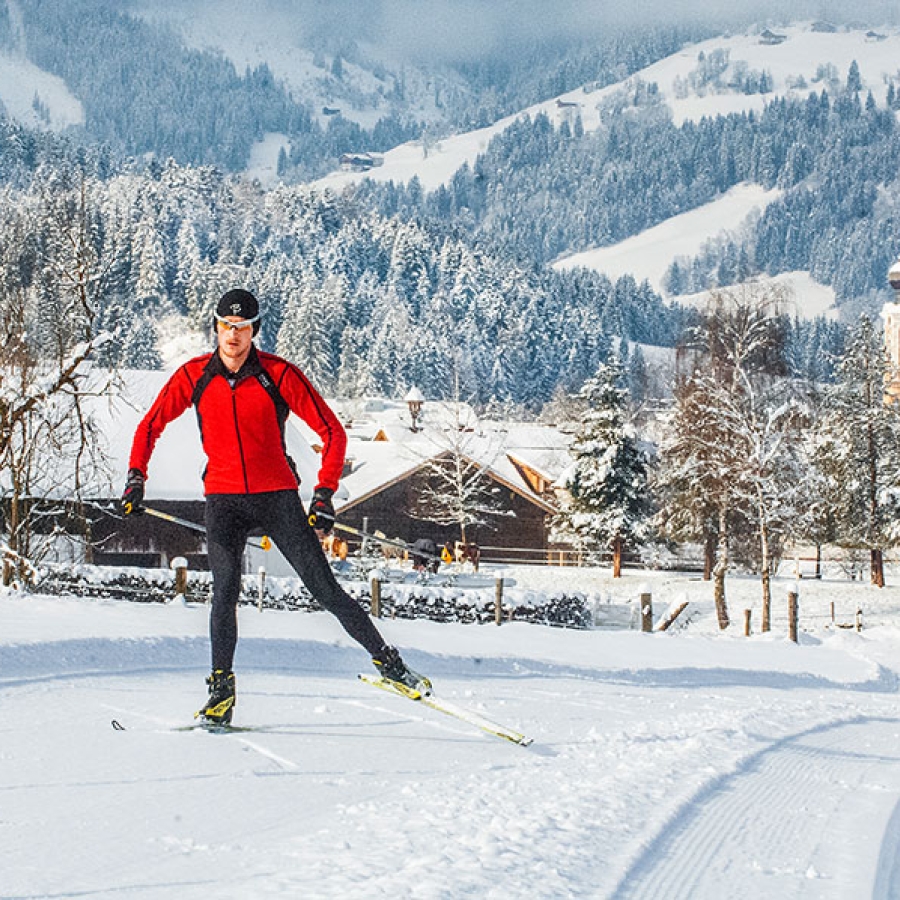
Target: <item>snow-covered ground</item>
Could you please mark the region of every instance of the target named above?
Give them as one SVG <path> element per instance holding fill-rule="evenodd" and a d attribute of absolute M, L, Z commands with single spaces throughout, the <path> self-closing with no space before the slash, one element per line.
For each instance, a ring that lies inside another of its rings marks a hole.
<path fill-rule="evenodd" d="M 514 746 L 355 680 L 368 661 L 328 615 L 241 609 L 236 722 L 258 730 L 224 735 L 178 731 L 202 700 L 207 655 L 206 608 L 0 594 L 0 897 L 363 898 L 831 898 L 900 897 L 900 587 L 879 590 L 841 578 L 775 582 L 775 631 L 745 639 L 739 626 L 719 635 L 711 613 L 709 585 L 683 574 L 629 572 L 615 584 L 603 571 L 516 569 L 517 586 L 575 583 L 609 599 L 632 599 L 649 589 L 660 615 L 670 603 L 690 599 L 688 627 L 652 634 L 615 630 L 569 631 L 519 624 L 470 626 L 385 620 L 380 627 L 417 668 L 432 675 L 439 693 L 533 735 L 531 748 Z M 758 584 L 736 577 L 728 581 L 733 618 L 747 606 L 758 624 Z M 785 637 L 786 592 L 799 586 L 802 632 L 799 646 Z M 863 608 L 863 632 L 831 626 L 831 601 L 839 624 L 850 624 Z"/>
<path fill-rule="evenodd" d="M 835 90 L 828 78 L 833 75 L 837 84 L 844 84 L 852 61 L 857 61 L 863 90 L 871 90 L 878 104 L 884 104 L 887 81 L 897 78 L 900 34 L 896 29 L 879 31 L 877 40 L 864 28 L 825 33 L 812 31 L 809 23 L 799 23 L 777 31 L 787 39 L 781 44 L 763 44 L 756 29 L 743 34 L 718 37 L 690 46 L 651 65 L 622 82 L 597 89 L 590 84 L 546 100 L 478 130 L 450 136 L 424 150 L 420 142 L 407 143 L 384 153 L 384 165 L 367 173 L 335 172 L 316 183 L 336 190 L 365 178 L 399 182 L 417 176 L 426 191 L 448 182 L 463 163 L 473 164 L 492 138 L 522 116 L 544 113 L 557 123 L 579 113 L 586 131 L 596 130 L 603 120 L 604 104 L 634 79 L 658 86 L 660 99 L 668 108 L 675 123 L 704 117 L 762 110 L 766 103 L 779 96 L 806 97 L 810 91 Z M 727 54 L 728 66 L 721 80 L 726 84 L 735 72 L 766 72 L 772 78 L 772 91 L 766 94 L 746 94 L 739 90 L 709 85 L 696 91 L 688 86 L 688 80 L 698 68 L 700 59 L 719 51 Z"/>
<path fill-rule="evenodd" d="M 760 215 L 782 192 L 776 189 L 768 191 L 758 185 L 741 183 L 712 202 L 679 215 L 616 244 L 584 251 L 558 260 L 552 267 L 561 270 L 583 267 L 601 272 L 613 279 L 629 274 L 640 280 L 646 279 L 656 291 L 668 296 L 663 289 L 663 279 L 668 268 L 678 258 L 690 259 L 701 252 L 706 242 L 729 233 L 737 234 L 748 217 Z M 797 271 L 772 277 L 762 276 L 759 281 L 783 287 L 787 290 L 790 306 L 786 314 L 809 318 L 821 316 L 834 319 L 838 316 L 834 289 L 816 282 L 807 272 Z M 704 306 L 708 300 L 708 291 L 693 295 L 681 295 L 674 299 L 686 305 Z"/>
<path fill-rule="evenodd" d="M 693 257 L 699 253 L 707 241 L 725 232 L 737 232 L 748 216 L 762 213 L 769 204 L 780 197 L 782 192 L 777 189 L 768 191 L 758 185 L 743 182 L 709 203 L 670 218 L 658 225 L 612 246 L 596 248 L 568 256 L 555 263 L 553 267 L 561 270 L 582 267 L 603 271 L 613 279 L 628 273 L 640 272 L 657 291 L 661 291 L 665 272 L 677 257 Z"/>
<path fill-rule="evenodd" d="M 676 123 L 717 115 L 762 110 L 775 96 L 805 96 L 812 90 L 834 90 L 836 83 L 843 84 L 852 61 L 857 61 L 863 90 L 871 90 L 878 104 L 884 102 L 887 81 L 896 77 L 900 34 L 894 29 L 876 33 L 860 28 L 830 34 L 813 31 L 807 22 L 778 30 L 787 39 L 776 45 L 761 44 L 758 32 L 719 37 L 687 48 L 646 68 L 633 77 L 659 86 L 659 95 Z M 780 193 L 743 183 L 710 203 L 673 218 L 617 244 L 581 252 L 557 261 L 556 268 L 588 267 L 614 278 L 629 273 L 660 291 L 663 273 L 676 258 L 696 255 L 706 241 L 739 231 L 748 216 L 762 212 Z M 592 131 L 602 124 L 604 107 L 626 82 L 595 89 L 589 85 L 550 99 L 477 130 L 447 137 L 424 148 L 421 142 L 406 143 L 385 153 L 383 165 L 366 173 L 334 172 L 314 184 L 337 191 L 364 178 L 385 181 L 406 182 L 416 175 L 426 191 L 448 183 L 463 164 L 473 164 L 489 142 L 523 115 L 547 114 L 556 124 L 580 114 L 586 131 Z M 687 87 L 700 62 L 718 52 L 727 54 L 728 68 L 720 80 L 725 85 L 736 71 L 765 73 L 772 78 L 772 92 L 765 94 L 745 94 L 737 90 L 709 85 L 696 90 Z M 818 315 L 837 316 L 833 289 L 814 282 L 806 272 L 779 275 L 779 283 L 786 284 L 793 294 L 796 314 L 811 318 Z M 695 298 L 677 298 L 689 303 Z"/>
<path fill-rule="evenodd" d="M 9 53 L 0 53 L 0 102 L 9 118 L 31 127 L 48 128 L 61 131 L 71 125 L 84 124 L 84 112 L 81 102 L 71 92 L 61 78 L 41 69 L 20 55 Z M 36 110 L 34 104 L 36 98 L 45 109 L 45 118 Z"/>

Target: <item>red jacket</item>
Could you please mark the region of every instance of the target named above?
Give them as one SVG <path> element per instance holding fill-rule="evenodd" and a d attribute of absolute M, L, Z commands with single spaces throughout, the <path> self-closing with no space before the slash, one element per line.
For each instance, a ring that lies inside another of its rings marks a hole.
<path fill-rule="evenodd" d="M 275 402 L 258 378 L 261 371 L 272 379 L 289 407 L 317 433 L 323 442 L 322 461 L 317 485 L 336 490 L 343 466 L 346 444 L 346 434 L 339 420 L 299 369 L 283 358 L 253 349 L 231 385 L 228 378 L 230 374 L 216 354 L 208 353 L 188 361 L 172 375 L 137 428 L 128 467 L 140 470 L 146 478 L 148 464 L 157 440 L 169 422 L 181 415 L 192 403 L 194 389 L 209 363 L 212 376 L 199 398 L 197 413 L 203 447 L 208 459 L 204 477 L 204 494 L 257 493 L 298 488 L 298 480 L 288 460 Z"/>

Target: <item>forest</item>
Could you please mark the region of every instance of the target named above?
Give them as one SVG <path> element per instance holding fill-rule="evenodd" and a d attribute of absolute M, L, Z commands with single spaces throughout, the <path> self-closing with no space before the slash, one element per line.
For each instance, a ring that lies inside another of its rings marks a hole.
<path fill-rule="evenodd" d="M 900 231 L 896 194 L 890 190 L 900 169 L 900 134 L 895 113 L 900 101 L 892 83 L 879 105 L 870 93 L 861 98 L 851 69 L 844 81 L 834 79 L 802 100 L 772 99 L 761 113 L 723 115 L 675 125 L 650 86 L 631 84 L 629 114 L 610 116 L 605 126 L 586 134 L 579 121 L 555 127 L 545 115 L 520 119 L 494 139 L 472 167 L 463 166 L 448 185 L 426 194 L 415 180 L 407 185 L 366 183 L 358 192 L 385 214 L 418 214 L 452 222 L 511 254 L 545 264 L 580 250 L 613 244 L 711 200 L 743 181 L 784 191 L 748 233 L 714 241 L 697 258 L 676 261 L 665 278 L 668 294 L 677 296 L 736 283 L 754 275 L 806 269 L 821 283 L 833 286 L 838 303 L 876 311 L 884 301 L 885 274 L 896 253 Z"/>

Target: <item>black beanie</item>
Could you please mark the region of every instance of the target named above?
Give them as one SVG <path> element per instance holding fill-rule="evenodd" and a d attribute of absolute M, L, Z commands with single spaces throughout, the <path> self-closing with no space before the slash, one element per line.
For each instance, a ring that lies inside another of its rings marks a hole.
<path fill-rule="evenodd" d="M 233 289 L 226 292 L 219 301 L 216 310 L 216 316 L 223 318 L 231 316 L 238 316 L 247 320 L 253 320 L 253 335 L 258 334 L 260 327 L 259 317 L 260 313 L 258 301 L 252 293 L 242 289 Z"/>

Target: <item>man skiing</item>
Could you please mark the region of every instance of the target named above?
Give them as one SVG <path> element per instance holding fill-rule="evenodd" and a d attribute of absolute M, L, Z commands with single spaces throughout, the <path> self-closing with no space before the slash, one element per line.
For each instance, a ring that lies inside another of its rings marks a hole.
<path fill-rule="evenodd" d="M 258 351 L 252 342 L 261 324 L 257 299 L 248 290 L 234 289 L 222 295 L 215 312 L 217 350 L 189 360 L 170 377 L 136 430 L 121 507 L 126 515 L 140 513 L 149 461 L 156 443 L 166 426 L 193 404 L 208 462 L 203 475 L 209 564 L 213 579 L 213 597 L 210 615 L 212 671 L 208 679 L 208 701 L 196 715 L 209 724 L 229 724 L 236 699 L 233 659 L 237 642 L 237 605 L 241 584 L 241 565 L 246 539 L 252 530 L 261 528 L 269 535 L 318 602 L 336 616 L 348 634 L 368 651 L 383 678 L 424 694 L 431 690 L 429 681 L 406 667 L 397 649 L 387 644 L 365 611 L 338 585 L 316 534 L 328 534 L 336 520 L 332 500 L 343 465 L 347 437 L 340 422 L 298 367 L 278 356 Z M 291 411 L 305 421 L 322 439 L 321 465 L 309 512 L 305 512 L 298 493 L 298 475 L 285 447 L 284 424 Z"/>

